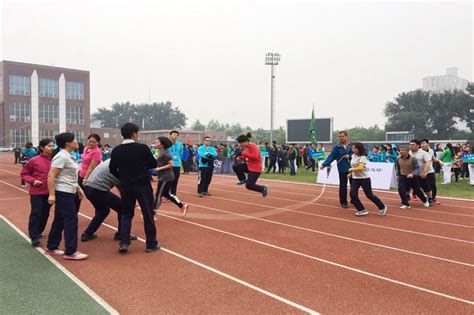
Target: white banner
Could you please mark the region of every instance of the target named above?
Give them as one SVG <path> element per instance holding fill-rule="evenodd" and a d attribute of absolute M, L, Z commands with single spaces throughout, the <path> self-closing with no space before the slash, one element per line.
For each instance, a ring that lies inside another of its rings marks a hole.
<path fill-rule="evenodd" d="M 371 179 L 372 188 L 377 189 L 384 189 L 388 190 L 391 188 L 397 188 L 396 175 L 394 165 L 393 163 L 378 163 L 368 162 L 366 165 L 369 175 Z M 317 178 L 317 183 L 324 184 L 339 185 L 339 175 L 337 167 L 337 162 L 333 161 L 330 168 L 325 168 L 323 171 L 319 170 Z M 323 161 L 319 161 L 318 165 L 321 167 Z"/>
<path fill-rule="evenodd" d="M 468 165 L 469 169 L 469 173 L 470 185 L 474 186 L 474 163 L 469 163 Z"/>

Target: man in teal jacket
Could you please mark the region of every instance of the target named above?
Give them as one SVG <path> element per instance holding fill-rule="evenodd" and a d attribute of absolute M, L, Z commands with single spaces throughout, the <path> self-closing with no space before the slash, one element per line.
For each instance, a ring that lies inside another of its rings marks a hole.
<path fill-rule="evenodd" d="M 204 144 L 198 148 L 198 164 L 199 168 L 198 181 L 198 197 L 210 196 L 212 195 L 208 192 L 208 188 L 212 179 L 213 172 L 214 168 L 214 161 L 217 156 L 217 152 L 214 147 L 210 146 L 211 142 L 210 138 L 206 136 L 204 139 Z"/>
<path fill-rule="evenodd" d="M 174 180 L 170 184 L 170 194 L 176 196 L 177 192 L 177 188 L 181 170 L 183 151 L 183 144 L 178 140 L 179 136 L 179 132 L 173 129 L 169 134 L 169 138 L 172 142 L 172 146 L 168 150 L 173 159 L 173 166 Z"/>

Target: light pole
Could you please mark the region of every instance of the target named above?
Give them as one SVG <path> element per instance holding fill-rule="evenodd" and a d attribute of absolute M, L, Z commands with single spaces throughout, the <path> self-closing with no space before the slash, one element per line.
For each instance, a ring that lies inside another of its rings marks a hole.
<path fill-rule="evenodd" d="M 271 115 L 270 120 L 271 118 L 270 125 L 270 143 L 273 144 L 273 133 L 274 127 L 275 105 L 275 83 L 274 66 L 278 65 L 281 57 L 279 53 L 267 53 L 266 56 L 265 61 L 265 65 L 270 65 L 271 67 Z"/>

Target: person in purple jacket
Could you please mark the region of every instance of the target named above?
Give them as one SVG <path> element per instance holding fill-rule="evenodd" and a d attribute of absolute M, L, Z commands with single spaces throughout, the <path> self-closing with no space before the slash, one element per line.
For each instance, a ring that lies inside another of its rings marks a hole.
<path fill-rule="evenodd" d="M 40 239 L 48 220 L 51 206 L 48 202 L 49 193 L 47 183 L 48 174 L 51 167 L 51 156 L 54 150 L 54 141 L 50 139 L 42 139 L 39 144 L 39 150 L 40 154 L 31 158 L 23 167 L 20 175 L 22 180 L 29 184 L 29 189 L 31 209 L 28 226 L 29 236 L 30 237 L 32 246 L 36 247 L 41 244 Z"/>

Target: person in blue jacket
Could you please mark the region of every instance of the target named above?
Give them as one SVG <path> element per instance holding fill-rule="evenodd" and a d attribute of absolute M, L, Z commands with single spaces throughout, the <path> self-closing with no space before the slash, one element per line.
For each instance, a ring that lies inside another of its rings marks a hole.
<path fill-rule="evenodd" d="M 214 168 L 214 161 L 217 157 L 217 152 L 213 146 L 210 146 L 211 142 L 210 137 L 206 136 L 204 139 L 204 144 L 199 147 L 198 152 L 198 164 L 199 168 L 198 181 L 198 197 L 210 196 L 212 195 L 208 192 L 208 188 L 211 182 Z"/>
<path fill-rule="evenodd" d="M 338 137 L 339 139 L 339 143 L 333 147 L 332 151 L 325 161 L 323 163 L 320 169 L 322 170 L 327 167 L 329 167 L 333 161 L 337 161 L 337 165 L 339 174 L 339 197 L 340 203 L 342 208 L 348 208 L 347 195 L 347 189 L 348 177 L 350 165 L 350 159 L 353 153 L 352 150 L 352 145 L 348 135 L 347 131 L 341 131 Z"/>
<path fill-rule="evenodd" d="M 185 174 L 189 174 L 189 166 L 190 168 L 189 162 L 190 152 L 189 148 L 185 145 L 183 147 L 183 153 L 181 159 L 182 160 L 183 172 Z"/>
<path fill-rule="evenodd" d="M 181 159 L 183 154 L 183 144 L 178 140 L 179 136 L 179 132 L 173 129 L 169 134 L 169 138 L 172 142 L 172 146 L 168 150 L 173 159 L 173 166 L 174 180 L 170 184 L 170 189 L 169 191 L 172 195 L 177 196 L 177 188 L 181 171 L 181 167 L 182 163 Z"/>

